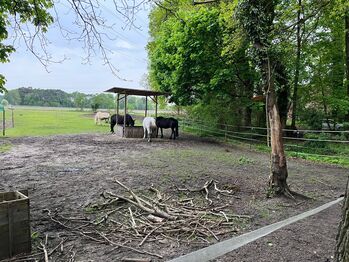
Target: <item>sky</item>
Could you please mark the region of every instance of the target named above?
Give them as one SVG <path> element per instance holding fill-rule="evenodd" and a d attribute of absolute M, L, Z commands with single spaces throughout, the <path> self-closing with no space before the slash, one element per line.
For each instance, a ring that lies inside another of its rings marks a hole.
<path fill-rule="evenodd" d="M 113 73 L 104 63 L 100 53 L 90 59 L 89 64 L 85 61 L 86 53 L 81 42 L 64 38 L 57 23 L 53 24 L 46 35 L 50 42 L 48 49 L 54 60 L 59 61 L 65 59 L 60 63 L 51 63 L 46 69 L 35 56 L 28 51 L 23 41 L 17 40 L 14 44 L 16 52 L 10 55 L 10 63 L 0 64 L 0 72 L 6 77 L 7 81 L 5 87 L 10 90 L 21 87 L 30 87 L 44 89 L 60 89 L 69 93 L 76 91 L 91 94 L 100 93 L 114 86 L 144 89 L 144 79 L 147 72 L 147 54 L 145 48 L 149 39 L 148 30 L 148 15 L 150 7 L 145 5 L 141 7 L 139 11 L 136 15 L 135 23 L 136 27 L 129 28 L 122 15 L 115 12 L 114 6 L 111 5 L 113 1 L 101 1 L 100 11 L 102 16 L 108 24 L 113 24 L 113 31 L 107 30 L 110 39 L 106 38 L 104 44 L 111 51 L 108 55 L 112 63 L 119 71 L 116 77 Z M 61 1 L 57 4 L 56 8 L 61 26 L 66 29 L 73 32 L 79 32 L 79 28 L 74 25 L 75 13 L 72 12 L 69 4 Z M 9 41 L 12 45 L 13 40 Z"/>

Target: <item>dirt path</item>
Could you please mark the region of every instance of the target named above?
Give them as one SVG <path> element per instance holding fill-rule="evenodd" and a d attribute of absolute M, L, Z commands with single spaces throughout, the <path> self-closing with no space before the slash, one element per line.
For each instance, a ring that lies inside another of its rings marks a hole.
<path fill-rule="evenodd" d="M 112 135 L 69 135 L 10 139 L 0 140 L 0 143 L 12 143 L 12 149 L 8 152 L 0 154 L 0 190 L 28 188 L 31 202 L 32 231 L 37 232 L 39 240 L 48 233 L 53 244 L 61 238 L 62 229 L 53 223 L 43 211 L 48 208 L 67 215 L 76 214 L 87 216 L 86 207 L 100 199 L 101 193 L 107 191 L 119 193 L 124 192 L 113 180 L 116 178 L 135 190 L 147 190 L 151 184 L 168 194 L 177 194 L 177 187 L 201 187 L 207 180 L 214 179 L 224 186 L 237 185 L 239 189 L 235 198 L 214 199 L 221 205 L 227 205 L 232 213 L 250 215 L 254 219 L 238 224 L 239 232 L 224 235 L 223 239 L 275 222 L 334 199 L 344 192 L 348 169 L 328 165 L 316 164 L 300 160 L 289 159 L 289 183 L 292 189 L 314 198 L 314 200 L 293 202 L 289 200 L 280 198 L 266 199 L 265 192 L 269 166 L 268 155 L 237 147 L 225 146 L 211 141 L 206 141 L 190 136 L 184 136 L 175 141 L 157 139 L 152 144 L 139 139 L 122 139 Z M 216 261 L 320 261 L 331 260 L 337 224 L 339 220 L 339 207 L 335 207 L 306 221 L 297 223 L 223 257 Z M 119 250 L 104 244 L 100 244 L 81 238 L 73 238 L 66 244 L 73 250 L 75 261 L 117 261 L 131 253 L 126 250 Z M 150 242 L 143 246 L 145 250 L 156 251 L 164 257 L 163 261 L 208 245 L 208 243 L 194 244 L 160 239 L 159 242 Z M 55 258 L 59 261 L 65 261 L 67 254 L 58 254 Z"/>

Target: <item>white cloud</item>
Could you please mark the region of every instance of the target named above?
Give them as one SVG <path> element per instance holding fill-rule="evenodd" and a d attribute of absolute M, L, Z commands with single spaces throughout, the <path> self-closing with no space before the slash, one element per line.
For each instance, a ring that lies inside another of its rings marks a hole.
<path fill-rule="evenodd" d="M 117 40 L 115 46 L 117 48 L 130 49 L 134 49 L 135 47 L 131 44 L 129 42 L 122 40 Z"/>

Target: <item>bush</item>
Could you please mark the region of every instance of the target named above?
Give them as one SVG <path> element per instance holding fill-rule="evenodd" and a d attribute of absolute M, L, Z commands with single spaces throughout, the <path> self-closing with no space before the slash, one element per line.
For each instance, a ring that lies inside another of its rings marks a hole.
<path fill-rule="evenodd" d="M 303 117 L 302 117 L 304 122 L 305 122 L 310 129 L 317 130 L 321 130 L 322 128 L 322 121 L 324 117 L 323 113 L 317 111 L 311 110 L 304 112 Z"/>
<path fill-rule="evenodd" d="M 304 143 L 304 147 L 306 147 L 306 151 L 308 151 L 308 153 L 313 153 L 324 154 L 333 153 L 333 150 L 329 147 L 329 142 L 321 140 L 330 140 L 332 139 L 331 134 L 327 133 L 322 133 L 316 134 L 309 133 L 305 134 L 304 138 L 309 139 L 313 139 L 310 141 L 305 141 Z"/>

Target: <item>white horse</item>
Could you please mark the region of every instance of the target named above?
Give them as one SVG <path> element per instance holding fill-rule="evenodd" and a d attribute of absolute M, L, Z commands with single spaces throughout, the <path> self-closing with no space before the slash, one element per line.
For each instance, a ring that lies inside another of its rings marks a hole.
<path fill-rule="evenodd" d="M 95 122 L 96 126 L 98 124 L 100 125 L 102 120 L 105 120 L 107 123 L 109 120 L 110 116 L 109 112 L 102 112 L 98 111 L 95 115 Z"/>
<path fill-rule="evenodd" d="M 156 124 L 155 118 L 151 117 L 145 117 L 143 121 L 143 125 L 144 133 L 143 139 L 145 139 L 148 135 L 148 142 L 151 142 L 151 139 L 152 129 L 155 129 L 157 127 Z"/>

